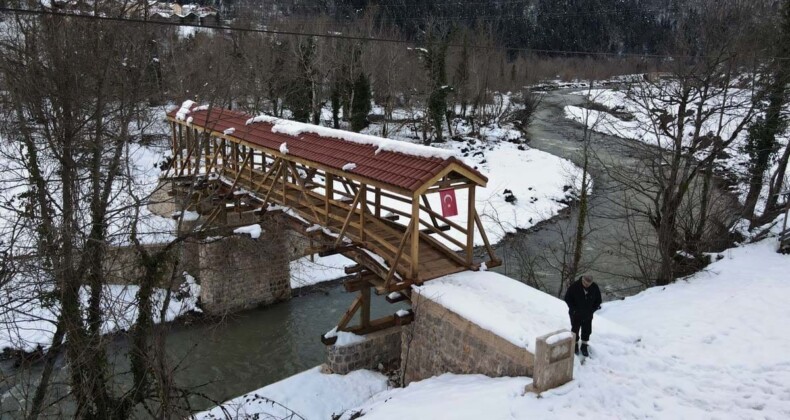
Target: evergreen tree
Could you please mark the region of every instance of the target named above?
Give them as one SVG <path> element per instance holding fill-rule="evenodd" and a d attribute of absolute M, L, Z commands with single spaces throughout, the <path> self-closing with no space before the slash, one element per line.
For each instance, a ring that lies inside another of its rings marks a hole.
<path fill-rule="evenodd" d="M 309 122 L 312 108 L 312 96 L 313 92 L 312 88 L 313 64 L 316 46 L 315 42 L 312 38 L 308 38 L 307 40 L 298 44 L 298 56 L 296 74 L 292 82 L 292 86 L 286 97 L 288 107 L 292 112 L 294 120 L 302 122 Z"/>
<path fill-rule="evenodd" d="M 369 125 L 368 116 L 371 110 L 371 100 L 372 96 L 369 78 L 364 72 L 360 72 L 353 85 L 353 94 L 354 98 L 351 113 L 351 127 L 352 131 L 359 132 Z"/>
<path fill-rule="evenodd" d="M 434 37 L 428 36 L 428 47 L 416 50 L 422 55 L 425 68 L 429 79 L 428 116 L 431 127 L 435 133 L 435 141 L 440 142 L 444 141 L 442 131 L 442 127 L 447 107 L 447 96 L 450 89 L 447 84 L 446 67 L 445 63 L 446 61 L 447 41 L 445 37 L 437 41 Z M 424 142 L 430 145 L 430 138 L 426 137 Z"/>

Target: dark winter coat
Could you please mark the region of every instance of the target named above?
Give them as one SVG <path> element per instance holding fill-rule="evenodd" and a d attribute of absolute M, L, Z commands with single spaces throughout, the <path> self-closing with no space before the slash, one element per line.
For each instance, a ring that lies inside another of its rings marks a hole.
<path fill-rule="evenodd" d="M 581 278 L 570 285 L 565 295 L 564 299 L 568 306 L 571 316 L 576 316 L 582 318 L 592 317 L 593 313 L 599 308 L 602 302 L 601 294 L 598 286 L 594 281 L 585 291 Z"/>

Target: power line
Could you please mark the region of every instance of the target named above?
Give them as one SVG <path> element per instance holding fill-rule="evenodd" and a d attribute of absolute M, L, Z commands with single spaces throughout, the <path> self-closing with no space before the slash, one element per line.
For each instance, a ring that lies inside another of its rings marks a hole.
<path fill-rule="evenodd" d="M 0 7 L 0 12 L 24 15 L 35 15 L 90 20 L 162 26 L 200 28 L 224 31 L 251 33 L 260 33 L 274 35 L 348 40 L 353 41 L 376 42 L 399 44 L 407 44 L 411 46 L 441 45 L 437 42 L 418 43 L 408 40 L 364 36 L 346 35 L 334 32 L 322 33 L 304 32 L 283 30 L 195 24 L 144 19 L 128 17 L 101 16 L 86 14 L 65 13 L 45 10 L 38 10 Z M 661 59 L 674 58 L 714 58 L 710 56 L 673 55 L 661 54 L 629 53 L 621 53 L 543 49 L 520 47 L 494 47 L 482 45 L 451 43 L 446 43 L 447 47 L 472 49 L 477 50 L 492 50 L 511 51 L 538 54 L 546 54 L 607 57 L 626 58 L 624 57 Z M 779 60 L 790 60 L 790 57 L 766 57 Z"/>

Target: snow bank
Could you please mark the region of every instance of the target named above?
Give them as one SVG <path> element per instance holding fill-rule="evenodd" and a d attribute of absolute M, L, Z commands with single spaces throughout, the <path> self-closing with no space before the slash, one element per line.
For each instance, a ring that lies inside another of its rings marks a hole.
<path fill-rule="evenodd" d="M 448 373 L 428 380 L 412 383 L 405 388 L 397 388 L 380 393 L 369 400 L 364 406 L 347 411 L 340 419 L 349 420 L 360 410 L 364 414 L 363 419 L 379 420 L 426 419 L 478 420 L 483 419 L 514 419 L 520 414 L 512 411 L 512 401 L 521 398 L 525 388 L 532 382 L 530 378 L 491 378 L 481 375 L 459 375 Z M 531 418 L 559 418 L 547 413 Z"/>
<path fill-rule="evenodd" d="M 595 89 L 578 93 L 592 101 L 618 111 L 618 115 L 606 112 L 575 106 L 565 106 L 565 117 L 573 120 L 597 132 L 638 141 L 658 147 L 669 148 L 673 147 L 673 141 L 663 134 L 658 135 L 652 120 L 656 118 L 646 110 L 654 108 L 654 104 L 647 105 L 635 85 L 636 93 L 630 97 L 627 91 L 608 89 Z M 731 137 L 738 125 L 749 112 L 752 92 L 746 89 L 731 89 L 727 96 L 721 95 L 711 98 L 705 108 L 709 112 L 714 112 L 713 116 L 702 124 L 701 133 L 718 133 L 721 122 L 721 137 L 725 139 Z M 742 130 L 737 137 L 715 161 L 717 166 L 744 179 L 748 176 L 749 156 L 744 150 L 748 130 Z M 742 182 L 736 187 L 741 202 L 745 201 L 748 190 L 748 182 Z M 761 212 L 767 197 L 767 188 L 763 188 L 757 204 L 757 212 Z M 776 139 L 780 145 L 780 154 L 790 142 L 790 135 L 786 134 Z M 693 127 L 688 125 L 684 137 L 685 146 L 689 146 Z M 716 113 L 723 104 L 727 110 L 721 121 Z M 697 157 L 702 158 L 709 152 L 708 148 L 698 153 Z M 677 105 L 673 105 L 667 110 L 671 113 L 677 112 Z M 630 115 L 631 121 L 619 117 L 624 113 Z M 772 162 L 771 173 L 775 171 L 778 162 Z M 664 103 L 668 98 L 657 99 L 657 103 Z M 785 110 L 790 111 L 790 105 Z M 656 96 L 662 93 L 657 91 Z"/>
<path fill-rule="evenodd" d="M 287 120 L 277 118 L 265 115 L 260 115 L 246 120 L 246 125 L 262 122 L 272 125 L 272 132 L 285 134 L 296 137 L 304 133 L 311 133 L 324 137 L 337 139 L 354 143 L 368 145 L 376 147 L 376 153 L 383 152 L 392 152 L 421 157 L 445 159 L 456 156 L 456 152 L 427 146 L 420 145 L 368 135 Z"/>
<path fill-rule="evenodd" d="M 422 286 L 417 286 L 413 289 L 422 296 L 440 304 L 449 310 L 496 334 L 517 346 L 535 352 L 535 339 L 550 332 L 570 328 L 567 305 L 563 301 L 508 277 L 491 271 L 479 272 L 468 271 L 447 276 L 427 282 Z M 599 317 L 596 321 L 596 330 L 612 332 L 628 336 L 629 332 Z"/>
<path fill-rule="evenodd" d="M 366 341 L 365 337 L 350 332 L 342 331 L 335 331 L 333 335 L 327 337 L 338 337 L 334 345 L 338 347 L 342 347 Z"/>
<path fill-rule="evenodd" d="M 342 168 L 343 171 L 353 171 L 358 166 L 354 163 L 346 163 Z"/>
<path fill-rule="evenodd" d="M 55 324 L 59 311 L 59 307 L 53 307 L 50 302 L 43 302 L 39 297 L 29 300 L 9 295 L 14 294 L 26 294 L 30 296 L 41 296 L 41 292 L 28 290 L 28 286 L 24 285 L 18 288 L 9 288 L 9 292 L 0 299 L 0 307 L 4 307 L 0 314 L 0 325 L 14 325 L 14 328 L 0 328 L 0 350 L 7 348 L 28 351 L 32 351 L 39 347 L 46 349 L 50 346 L 55 332 Z M 102 333 L 106 334 L 131 328 L 135 323 L 138 315 L 137 296 L 140 286 L 128 285 L 105 285 L 103 289 L 102 306 L 104 315 Z M 168 322 L 190 312 L 200 312 L 197 303 L 200 292 L 200 287 L 192 276 L 185 272 L 184 279 L 177 292 L 173 293 L 167 309 L 164 322 Z M 155 303 L 152 315 L 155 323 L 161 322 L 160 313 L 166 294 L 165 289 L 155 289 L 153 299 Z M 83 307 L 87 307 L 90 294 L 87 286 L 80 289 L 80 297 Z M 35 289 L 41 285 L 29 285 Z"/>
<path fill-rule="evenodd" d="M 592 356 L 582 364 L 577 358 L 572 382 L 541 394 L 522 393 L 529 378 L 488 378 L 477 375 L 444 375 L 378 394 L 364 404 L 346 412 L 343 418 L 350 419 L 353 414 L 362 411 L 365 419 L 437 418 L 471 419 L 484 418 L 499 419 L 572 418 L 603 419 L 790 418 L 790 336 L 785 332 L 790 319 L 787 303 L 790 287 L 787 274 L 790 270 L 790 256 L 776 254 L 776 238 L 769 238 L 758 243 L 729 250 L 723 253 L 724 258 L 710 265 L 705 271 L 665 287 L 655 287 L 624 300 L 605 303 L 594 319 L 591 340 Z M 525 316 L 517 307 L 500 312 L 496 305 L 488 305 L 486 317 L 493 320 L 497 313 L 519 319 Z M 629 328 L 642 334 L 641 339 L 613 332 L 614 322 L 622 332 Z M 533 299 L 523 301 L 521 306 L 552 307 L 548 302 Z M 454 298 L 455 292 L 445 296 L 457 306 L 473 304 Z"/>
<path fill-rule="evenodd" d="M 626 326 L 648 332 L 643 341 L 663 357 L 670 358 L 678 357 L 694 363 L 723 366 L 738 366 L 760 369 L 776 364 L 787 364 L 786 370 L 790 373 L 790 338 L 783 332 L 790 322 L 787 300 L 790 295 L 790 256 L 776 253 L 777 239 L 769 238 L 758 243 L 730 249 L 721 254 L 724 258 L 715 262 L 699 273 L 666 287 L 654 287 L 623 301 L 605 304 L 600 312 Z M 655 319 L 656 314 L 661 314 L 660 320 Z M 790 397 L 790 380 L 787 389 Z"/>
<path fill-rule="evenodd" d="M 227 414 L 232 418 L 263 418 L 286 419 L 294 412 L 305 419 L 330 419 L 335 414 L 339 414 L 347 409 L 363 402 L 372 396 L 387 389 L 387 378 L 381 374 L 365 370 L 354 371 L 346 375 L 322 374 L 319 366 L 228 401 L 210 410 L 196 414 L 193 418 L 197 420 L 208 419 L 225 419 Z M 275 400 L 277 404 L 270 403 Z"/>
<path fill-rule="evenodd" d="M 312 262 L 310 256 L 304 257 L 290 262 L 290 278 L 291 288 L 295 289 L 341 278 L 347 276 L 345 272 L 345 267 L 356 264 L 356 263 L 340 254 L 336 254 L 325 257 L 313 256 Z"/>

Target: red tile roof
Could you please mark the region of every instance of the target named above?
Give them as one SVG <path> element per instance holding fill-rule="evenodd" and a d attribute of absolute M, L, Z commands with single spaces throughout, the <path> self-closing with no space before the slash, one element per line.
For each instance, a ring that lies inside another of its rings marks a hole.
<path fill-rule="evenodd" d="M 458 165 L 472 172 L 486 182 L 487 178 L 455 157 L 446 158 L 417 156 L 394 151 L 376 151 L 376 146 L 330 137 L 324 137 L 314 133 L 305 132 L 296 136 L 272 131 L 272 123 L 258 122 L 248 125 L 246 123 L 250 116 L 241 112 L 215 108 L 210 110 L 196 110 L 189 113 L 192 125 L 221 133 L 230 128 L 234 128 L 234 132 L 228 136 L 278 152 L 282 143 L 287 143 L 288 155 L 293 156 L 339 170 L 349 163 L 354 163 L 357 167 L 348 173 L 414 192 L 440 172 L 451 165 Z M 176 119 L 177 109 L 168 113 L 168 117 Z"/>

